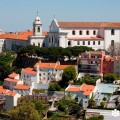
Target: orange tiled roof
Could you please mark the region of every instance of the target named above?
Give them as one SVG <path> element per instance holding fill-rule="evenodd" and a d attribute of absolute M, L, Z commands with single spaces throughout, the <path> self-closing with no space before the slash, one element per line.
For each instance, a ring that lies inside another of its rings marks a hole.
<path fill-rule="evenodd" d="M 79 92 L 80 91 L 80 87 L 70 87 L 65 91 L 72 92 Z"/>
<path fill-rule="evenodd" d="M 8 90 L 5 94 L 8 96 L 15 96 L 17 93 L 9 90 L 9 92 Z"/>
<path fill-rule="evenodd" d="M 95 87 L 95 86 L 92 85 L 82 84 L 81 88 L 81 92 L 82 91 L 85 93 L 83 94 L 87 96 L 91 94 Z"/>
<path fill-rule="evenodd" d="M 82 90 L 80 90 L 81 86 L 79 85 L 69 85 L 66 89 L 66 91 L 71 92 L 78 92 Z"/>
<path fill-rule="evenodd" d="M 27 30 L 29 31 L 25 31 L 16 33 L 7 33 L 0 35 L 0 39 L 8 39 L 21 40 L 28 40 L 28 37 L 33 35 L 33 31 L 31 30 Z M 46 32 L 41 33 L 45 36 L 46 34 L 47 36 L 47 32 Z"/>
<path fill-rule="evenodd" d="M 3 88 L 4 87 L 0 86 L 0 94 L 4 94 L 8 96 L 15 96 L 17 93 Z"/>
<path fill-rule="evenodd" d="M 14 89 L 24 89 L 25 90 L 30 89 L 30 86 L 19 84 L 15 86 Z"/>
<path fill-rule="evenodd" d="M 14 78 L 19 75 L 15 73 L 13 73 L 9 75 L 9 77 Z"/>
<path fill-rule="evenodd" d="M 103 60 L 108 61 L 114 61 L 114 58 L 109 56 L 110 57 L 105 57 L 105 59 Z"/>
<path fill-rule="evenodd" d="M 13 82 L 18 82 L 20 80 L 8 78 L 3 79 L 6 81 Z"/>
<path fill-rule="evenodd" d="M 22 69 L 22 72 L 30 74 L 37 74 L 37 70 L 36 72 L 33 68 L 24 68 L 26 69 Z"/>
<path fill-rule="evenodd" d="M 58 65 L 54 68 L 56 69 L 63 70 L 72 65 Z"/>
<path fill-rule="evenodd" d="M 82 37 L 84 38 L 80 37 L 79 38 L 77 37 L 71 37 L 67 39 L 72 40 L 103 40 L 103 38 L 97 37 Z"/>
<path fill-rule="evenodd" d="M 55 68 L 57 64 L 55 63 L 44 63 L 38 62 L 37 64 L 36 62 L 35 68 L 38 64 L 40 68 Z"/>
<path fill-rule="evenodd" d="M 120 28 L 120 22 L 58 22 L 59 27 L 64 28 L 111 28 L 112 27 L 116 28 Z"/>

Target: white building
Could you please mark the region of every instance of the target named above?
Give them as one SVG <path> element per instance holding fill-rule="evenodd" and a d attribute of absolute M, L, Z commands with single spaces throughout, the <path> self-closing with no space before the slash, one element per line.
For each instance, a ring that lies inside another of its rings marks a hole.
<path fill-rule="evenodd" d="M 37 63 L 36 63 L 35 67 L 34 65 L 35 69 L 36 69 L 37 64 L 39 66 L 39 70 L 40 74 L 39 75 L 40 79 L 40 83 L 45 83 L 49 84 L 50 81 L 60 81 L 62 78 L 62 74 L 64 69 L 72 65 L 60 65 L 60 62 L 59 61 L 55 63 L 42 63 L 41 61 Z"/>
<path fill-rule="evenodd" d="M 43 32 L 42 24 L 41 19 L 37 16 L 34 21 L 33 24 L 33 29 L 28 31 L 12 33 L 5 33 L 4 35 L 3 31 L 1 36 L 0 34 L 0 51 L 2 51 L 4 49 L 17 51 L 18 50 L 22 47 L 26 46 L 27 45 L 33 45 L 41 47 L 45 47 L 58 46 L 65 48 L 67 47 L 80 46 L 86 46 L 91 47 L 96 50 L 99 49 L 106 49 L 110 46 L 108 45 L 114 45 L 115 42 L 120 42 L 120 22 L 58 22 L 55 18 L 51 23 L 51 24 L 49 28 L 49 32 Z"/>
<path fill-rule="evenodd" d="M 106 49 L 112 44 L 113 46 L 114 42 L 120 42 L 120 23 L 106 22 L 59 22 L 55 19 L 54 19 L 51 24 L 49 28 L 48 41 L 48 43 L 47 41 L 49 47 L 52 46 L 59 46 L 64 48 L 68 47 L 79 46 L 86 46 L 91 47 L 96 50 L 99 49 Z"/>
<path fill-rule="evenodd" d="M 82 84 L 81 86 L 79 85 L 69 85 L 65 90 L 66 94 L 70 94 L 71 95 L 73 99 L 78 99 L 78 102 L 82 104 L 83 106 L 83 107 L 87 108 L 85 107 L 88 107 L 88 102 L 92 95 L 92 92 L 93 94 L 96 90 L 96 87 L 92 85 Z"/>

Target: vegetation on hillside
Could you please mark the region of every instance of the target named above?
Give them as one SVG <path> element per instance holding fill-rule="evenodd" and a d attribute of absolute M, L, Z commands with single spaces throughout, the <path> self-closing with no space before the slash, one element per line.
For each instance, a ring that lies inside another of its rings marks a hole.
<path fill-rule="evenodd" d="M 87 51 L 91 51 L 93 50 L 91 47 L 83 46 L 67 47 L 68 48 L 57 47 L 53 47 L 45 48 L 43 47 L 41 48 L 37 46 L 35 46 L 29 45 L 31 46 L 27 46 L 21 49 L 18 53 L 18 55 L 27 55 L 25 54 L 30 55 L 37 55 L 39 57 L 43 57 L 41 58 L 47 59 L 52 61 L 63 60 L 65 56 L 69 58 L 70 59 L 72 57 L 79 57 L 77 56 L 83 52 Z"/>

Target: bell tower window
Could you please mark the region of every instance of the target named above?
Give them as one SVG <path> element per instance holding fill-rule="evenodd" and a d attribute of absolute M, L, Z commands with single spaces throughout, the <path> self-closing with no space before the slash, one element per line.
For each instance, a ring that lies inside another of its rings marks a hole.
<path fill-rule="evenodd" d="M 38 26 L 37 31 L 40 32 L 40 27 L 39 28 Z"/>

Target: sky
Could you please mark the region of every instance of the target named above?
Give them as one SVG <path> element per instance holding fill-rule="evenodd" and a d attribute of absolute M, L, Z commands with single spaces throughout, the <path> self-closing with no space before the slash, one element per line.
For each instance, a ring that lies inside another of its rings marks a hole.
<path fill-rule="evenodd" d="M 6 32 L 11 32 L 22 31 L 30 29 L 32 29 L 32 25 L 34 20 L 37 15 L 37 10 L 39 13 L 39 17 L 40 17 L 43 24 L 43 29 L 44 31 L 48 31 L 49 30 L 49 26 L 54 18 L 54 14 L 57 21 L 76 21 L 83 22 L 81 21 L 88 22 L 86 21 L 97 22 L 108 22 L 106 21 L 113 22 L 120 22 L 120 0 L 0 0 L 0 29 L 2 29 Z"/>

